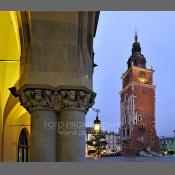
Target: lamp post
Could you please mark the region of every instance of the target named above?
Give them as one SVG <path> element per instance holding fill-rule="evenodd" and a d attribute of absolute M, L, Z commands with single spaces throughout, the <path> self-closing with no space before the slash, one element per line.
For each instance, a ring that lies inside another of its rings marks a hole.
<path fill-rule="evenodd" d="M 94 127 L 93 127 L 95 134 L 98 134 L 101 130 L 101 122 L 98 117 L 98 113 L 101 111 L 98 109 L 91 108 L 97 113 L 96 118 L 94 121 Z"/>
<path fill-rule="evenodd" d="M 101 111 L 98 109 L 91 108 L 96 112 L 96 119 L 94 120 L 94 124 L 93 128 L 95 137 L 96 139 L 95 138 L 96 142 L 95 140 L 94 145 L 97 145 L 95 146 L 96 148 L 96 154 L 94 154 L 98 157 L 100 157 L 100 146 L 102 146 L 97 144 L 101 143 L 99 141 L 99 137 L 98 139 L 101 129 L 101 122 L 98 117 L 98 113 Z"/>
<path fill-rule="evenodd" d="M 101 111 L 98 109 L 91 108 L 96 112 L 96 119 L 94 121 L 91 140 L 90 138 L 87 142 L 88 146 L 89 145 L 93 147 L 94 147 L 95 151 L 94 153 L 94 157 L 100 157 L 101 153 L 101 152 L 105 147 L 107 143 L 105 139 L 105 135 L 102 131 L 101 126 L 101 121 L 99 120 L 98 113 Z"/>

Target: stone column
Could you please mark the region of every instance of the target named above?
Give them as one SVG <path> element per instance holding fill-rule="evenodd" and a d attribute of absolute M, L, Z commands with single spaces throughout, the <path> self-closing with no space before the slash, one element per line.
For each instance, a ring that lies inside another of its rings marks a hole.
<path fill-rule="evenodd" d="M 56 126 L 57 120 L 57 116 L 55 112 L 50 110 L 46 110 L 45 109 L 41 110 L 33 110 L 31 113 L 31 150 L 30 161 L 35 162 L 56 162 L 57 160 L 57 139 L 56 141 L 57 135 L 57 130 Z"/>
<path fill-rule="evenodd" d="M 58 134 L 59 140 L 58 144 L 60 144 L 60 160 L 58 161 L 65 162 L 74 162 L 78 161 L 79 162 L 84 161 L 85 157 L 85 138 L 86 134 L 85 123 L 85 112 L 81 110 L 77 109 L 65 109 L 67 110 L 62 110 L 60 114 L 60 118 Z"/>
<path fill-rule="evenodd" d="M 54 95 L 54 91 L 53 91 L 49 89 L 41 88 L 37 88 L 25 87 L 19 90 L 19 98 L 22 106 L 23 106 L 28 110 L 31 115 L 31 135 L 30 156 L 30 161 L 33 162 L 53 162 L 57 161 L 57 115 L 55 110 L 54 109 L 53 105 L 52 100 L 51 100 Z"/>
<path fill-rule="evenodd" d="M 85 121 L 85 117 L 86 113 L 90 107 L 94 104 L 95 95 L 96 94 L 91 91 L 85 88 L 76 88 L 78 89 L 73 89 L 61 90 L 59 94 L 61 95 L 62 100 L 61 102 L 60 117 L 58 125 L 58 137 L 59 142 L 58 143 L 58 148 L 60 151 L 58 158 L 59 156 L 59 161 L 66 162 L 74 162 L 79 161 L 77 162 L 84 161 L 85 159 L 85 138 L 86 134 Z"/>

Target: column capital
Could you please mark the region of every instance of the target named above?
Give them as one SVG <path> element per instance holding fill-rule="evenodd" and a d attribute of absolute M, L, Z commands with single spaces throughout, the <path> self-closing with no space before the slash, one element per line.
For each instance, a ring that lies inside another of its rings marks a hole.
<path fill-rule="evenodd" d="M 45 109 L 54 110 L 58 112 L 62 111 L 63 110 L 72 110 L 70 109 L 82 110 L 86 113 L 89 109 L 91 107 L 94 105 L 96 93 L 83 86 L 62 86 L 54 87 L 47 85 L 40 85 L 24 84 L 20 89 L 15 92 L 19 98 L 20 104 L 24 107 L 30 112 L 33 110 L 40 109 Z"/>

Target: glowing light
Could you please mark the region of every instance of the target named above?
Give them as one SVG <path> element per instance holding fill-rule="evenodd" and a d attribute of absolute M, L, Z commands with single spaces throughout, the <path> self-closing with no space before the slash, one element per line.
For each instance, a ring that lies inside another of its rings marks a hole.
<path fill-rule="evenodd" d="M 146 81 L 146 73 L 144 71 L 140 71 L 138 74 L 139 80 L 141 83 L 145 83 Z"/>
<path fill-rule="evenodd" d="M 94 124 L 94 129 L 96 132 L 100 131 L 100 124 Z"/>
<path fill-rule="evenodd" d="M 146 79 L 144 78 L 139 78 L 139 80 L 141 83 L 145 83 L 146 81 Z"/>

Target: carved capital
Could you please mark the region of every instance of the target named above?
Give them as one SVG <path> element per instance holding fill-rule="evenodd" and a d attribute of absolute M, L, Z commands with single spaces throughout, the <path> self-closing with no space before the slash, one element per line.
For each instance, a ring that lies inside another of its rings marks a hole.
<path fill-rule="evenodd" d="M 62 109 L 73 109 L 77 108 L 82 110 L 86 112 L 88 111 L 90 107 L 92 107 L 95 102 L 95 96 L 93 94 L 86 91 L 82 89 L 81 90 L 79 89 L 74 89 L 72 90 L 61 90 L 60 93 L 62 97 Z"/>
<path fill-rule="evenodd" d="M 92 91 L 84 87 L 78 86 L 77 87 L 73 86 L 74 87 L 68 86 L 62 86 L 56 87 L 44 86 L 34 85 L 36 86 L 28 85 L 24 85 L 21 89 L 17 91 L 21 105 L 25 107 L 29 112 L 36 109 L 47 109 L 54 110 L 58 112 L 62 110 L 69 109 L 77 109 L 82 110 L 86 113 L 88 111 L 90 107 L 92 107 L 95 101 L 95 98 L 96 94 Z"/>
<path fill-rule="evenodd" d="M 32 88 L 26 88 L 21 91 L 20 90 L 19 96 L 19 100 L 22 106 L 28 110 L 29 112 L 35 109 L 50 109 L 54 110 L 54 106 L 51 100 L 51 99 L 54 95 L 54 91 L 50 89 L 46 89 Z"/>

